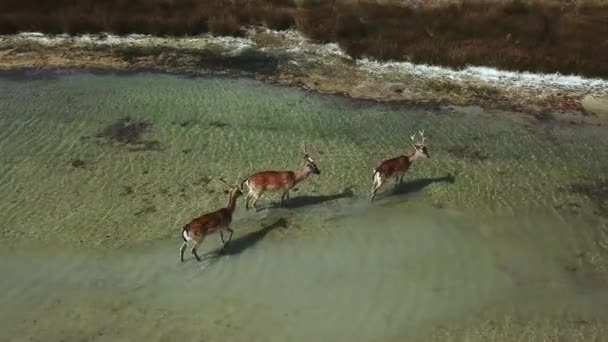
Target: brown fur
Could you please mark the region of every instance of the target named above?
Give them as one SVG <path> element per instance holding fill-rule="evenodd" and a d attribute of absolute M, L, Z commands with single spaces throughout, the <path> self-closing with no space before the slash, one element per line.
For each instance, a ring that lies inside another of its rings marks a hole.
<path fill-rule="evenodd" d="M 285 199 L 289 199 L 289 191 L 298 183 L 309 177 L 310 173 L 321 174 L 313 159 L 312 159 L 305 153 L 305 165 L 292 171 L 267 171 L 259 172 L 249 177 L 241 183 L 241 189 L 246 184 L 249 189 L 246 199 L 246 209 L 250 208 L 250 200 L 254 200 L 251 205 L 254 207 L 258 198 L 266 191 L 281 191 L 282 193 L 280 204 L 282 206 Z"/>
<path fill-rule="evenodd" d="M 409 157 L 404 155 L 399 156 L 381 161 L 375 169 L 375 173 L 380 173 L 383 177 L 387 177 L 387 178 L 392 176 L 396 173 L 403 172 L 403 173 L 407 171 L 411 164 Z"/>
<path fill-rule="evenodd" d="M 199 238 L 205 235 L 211 234 L 216 232 L 220 229 L 230 224 L 232 220 L 232 212 L 225 207 L 214 212 L 208 213 L 194 219 L 183 228 L 192 239 Z"/>
<path fill-rule="evenodd" d="M 236 201 L 238 197 L 242 195 L 242 191 L 235 187 L 230 190 L 227 206 L 213 212 L 207 213 L 194 219 L 184 226 L 182 230 L 182 237 L 184 241 L 180 249 L 180 259 L 183 263 L 183 255 L 189 240 L 195 241 L 191 251 L 199 262 L 200 258 L 196 252 L 197 247 L 201 244 L 207 235 L 215 233 L 219 231 L 221 235 L 222 242 L 224 246 L 228 244 L 232 237 L 233 231 L 230 227 L 232 220 L 233 213 L 236 207 Z M 227 242 L 224 243 L 223 230 L 227 230 L 230 234 Z"/>
<path fill-rule="evenodd" d="M 247 179 L 249 186 L 257 190 L 262 191 L 280 189 L 290 189 L 295 185 L 296 181 L 296 177 L 294 171 L 266 171 L 262 172 L 258 172 Z"/>
<path fill-rule="evenodd" d="M 373 201 L 377 191 L 384 183 L 388 178 L 395 177 L 395 184 L 403 182 L 403 178 L 406 172 L 410 167 L 414 160 L 421 158 L 430 158 L 430 155 L 426 146 L 421 144 L 414 144 L 414 151 L 408 156 L 402 155 L 381 161 L 374 169 L 372 176 L 373 182 L 371 193 L 371 200 Z"/>

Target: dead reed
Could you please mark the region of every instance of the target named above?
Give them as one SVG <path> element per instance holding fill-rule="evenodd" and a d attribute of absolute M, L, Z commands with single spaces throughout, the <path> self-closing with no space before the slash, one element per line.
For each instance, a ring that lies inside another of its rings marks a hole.
<path fill-rule="evenodd" d="M 336 42 L 349 54 L 357 58 L 366 57 L 382 60 L 404 60 L 459 68 L 468 65 L 485 65 L 510 70 L 573 74 L 595 77 L 608 77 L 608 64 L 604 61 L 608 53 L 608 5 L 606 1 L 511 0 L 507 1 L 489 0 L 432 2 L 421 6 L 409 6 L 402 3 L 378 3 L 374 1 L 363 1 L 275 0 L 5 0 L 0 3 L 0 33 L 8 34 L 23 31 L 76 34 L 106 32 L 118 34 L 138 33 L 158 35 L 192 35 L 207 32 L 218 35 L 240 36 L 244 25 L 261 25 L 274 29 L 295 28 L 309 38 L 322 43 Z"/>

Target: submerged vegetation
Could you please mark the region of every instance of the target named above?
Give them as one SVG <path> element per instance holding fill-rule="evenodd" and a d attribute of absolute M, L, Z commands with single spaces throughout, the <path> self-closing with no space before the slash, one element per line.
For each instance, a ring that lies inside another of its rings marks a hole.
<path fill-rule="evenodd" d="M 159 142 L 155 140 L 152 141 L 142 140 L 142 136 L 152 125 L 151 123 L 144 121 L 135 121 L 128 117 L 125 117 L 109 125 L 103 130 L 95 135 L 96 138 L 111 142 L 115 142 L 124 145 L 129 145 L 131 151 L 158 151 L 162 149 Z M 89 137 L 84 136 L 81 140 L 87 140 Z"/>
<path fill-rule="evenodd" d="M 587 320 L 565 317 L 546 319 L 537 318 L 525 319 L 507 316 L 496 319 L 490 319 L 481 323 L 476 323 L 469 326 L 458 328 L 441 328 L 434 332 L 429 340 L 444 341 L 526 341 L 601 341 L 608 332 L 608 326 L 605 321 L 595 320 Z"/>
<path fill-rule="evenodd" d="M 0 33 L 9 34 L 24 31 L 77 34 L 106 32 L 116 34 L 129 34 L 134 33 L 172 36 L 193 35 L 209 32 L 216 35 L 243 36 L 242 26 L 259 25 L 278 30 L 294 28 L 316 42 L 335 42 L 352 57 L 366 57 L 381 60 L 402 60 L 455 67 L 470 65 L 485 65 L 511 70 L 576 74 L 593 77 L 608 77 L 608 64 L 604 63 L 604 58 L 608 53 L 608 2 L 596 0 L 584 1 L 524 0 L 491 1 L 485 0 L 467 1 L 461 0 L 431 1 L 421 6 L 413 6 L 410 1 L 380 3 L 375 1 L 253 0 L 137 0 L 133 1 L 115 0 L 102 1 L 96 0 L 75 1 L 71 0 L 13 0 L 0 3 Z"/>

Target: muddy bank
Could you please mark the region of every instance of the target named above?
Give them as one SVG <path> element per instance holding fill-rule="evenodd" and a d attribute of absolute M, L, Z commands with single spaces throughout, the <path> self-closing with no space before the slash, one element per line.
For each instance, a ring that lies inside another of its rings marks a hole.
<path fill-rule="evenodd" d="M 324 93 L 341 94 L 354 98 L 381 101 L 465 105 L 476 105 L 486 108 L 511 110 L 540 115 L 548 111 L 555 112 L 557 118 L 571 123 L 601 125 L 608 121 L 605 104 L 608 97 L 608 82 L 600 79 L 585 79 L 574 76 L 544 75 L 504 72 L 487 68 L 472 68 L 456 70 L 405 63 L 383 63 L 366 60 L 355 60 L 345 54 L 334 44 L 313 44 L 294 31 L 274 31 L 252 27 L 244 38 L 228 38 L 205 36 L 182 38 L 166 38 L 138 35 L 121 37 L 109 35 L 88 35 L 72 37 L 66 35 L 48 36 L 34 33 L 0 37 L 0 70 L 11 70 L 29 68 L 51 69 L 64 68 L 91 68 L 122 71 L 155 70 L 193 75 L 226 74 L 253 77 L 268 83 L 290 85 Z"/>

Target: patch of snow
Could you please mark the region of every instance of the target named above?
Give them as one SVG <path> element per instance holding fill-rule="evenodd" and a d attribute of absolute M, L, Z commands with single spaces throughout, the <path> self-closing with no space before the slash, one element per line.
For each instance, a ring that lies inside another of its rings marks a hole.
<path fill-rule="evenodd" d="M 408 62 L 383 62 L 367 59 L 357 60 L 357 64 L 363 69 L 376 76 L 381 76 L 398 73 L 406 75 L 413 75 L 429 79 L 442 78 L 458 81 L 477 80 L 493 83 L 530 88 L 552 87 L 569 89 L 573 90 L 581 88 L 602 89 L 608 92 L 608 79 L 588 78 L 578 76 L 555 74 L 542 74 L 538 73 L 506 71 L 488 67 L 476 67 L 472 66 L 464 68 L 460 70 L 437 66 L 432 66 L 421 64 L 415 64 Z"/>
<path fill-rule="evenodd" d="M 254 45 L 253 41 L 249 38 L 231 37 L 216 37 L 209 35 L 206 37 L 212 41 L 223 46 L 236 50 L 241 50 L 252 47 Z"/>
<path fill-rule="evenodd" d="M 34 41 L 44 45 L 51 45 L 55 43 L 55 41 L 61 40 L 61 38 L 58 38 L 44 35 L 44 34 L 37 32 L 23 32 L 16 35 L 20 38 L 24 40 Z"/>
<path fill-rule="evenodd" d="M 27 38 L 30 37 L 42 37 L 46 36 L 42 33 L 38 32 L 22 32 L 18 34 L 19 36 Z"/>
<path fill-rule="evenodd" d="M 335 56 L 345 58 L 350 58 L 337 44 L 333 43 L 323 44 L 319 44 L 312 42 L 297 31 L 292 29 L 283 31 L 272 30 L 267 28 L 260 27 L 256 28 L 257 32 L 265 32 L 284 39 L 287 41 L 287 46 L 283 47 L 287 52 L 294 53 L 305 52 L 309 54 L 314 54 L 322 56 Z"/>
<path fill-rule="evenodd" d="M 323 45 L 323 47 L 328 54 L 337 56 L 342 57 L 350 58 L 337 44 L 333 43 L 331 43 Z"/>
<path fill-rule="evenodd" d="M 277 31 L 271 30 L 271 32 L 280 34 L 286 38 L 286 39 L 295 40 L 305 40 L 301 33 L 295 30 Z"/>
<path fill-rule="evenodd" d="M 301 46 L 293 46 L 286 49 L 286 52 L 293 53 L 299 53 L 304 51 Z"/>
<path fill-rule="evenodd" d="M 56 45 L 70 39 L 73 43 L 81 45 L 105 45 L 109 46 L 126 45 L 149 46 L 160 45 L 173 46 L 194 45 L 204 47 L 212 44 L 216 44 L 227 49 L 238 51 L 255 45 L 252 40 L 248 38 L 224 37 L 218 37 L 208 34 L 191 37 L 184 37 L 166 38 L 140 34 L 133 34 L 122 36 L 104 33 L 100 34 L 87 34 L 71 37 L 67 35 L 51 36 L 36 32 L 25 32 L 17 35 L 16 38 L 24 40 L 31 41 L 46 45 Z M 10 38 L 10 36 L 3 36 L 3 38 Z"/>

